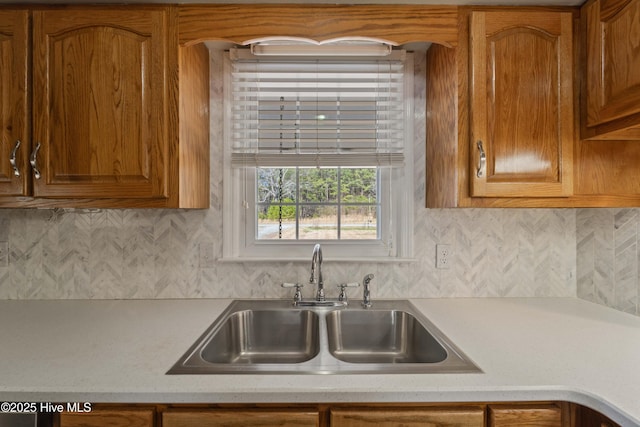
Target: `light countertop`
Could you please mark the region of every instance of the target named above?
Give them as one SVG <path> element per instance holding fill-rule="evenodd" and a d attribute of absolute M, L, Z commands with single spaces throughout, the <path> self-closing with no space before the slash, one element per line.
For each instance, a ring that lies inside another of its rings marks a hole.
<path fill-rule="evenodd" d="M 402 375 L 164 375 L 167 371 L 227 306 L 231 300 L 104 300 L 0 301 L 0 401 L 176 403 L 348 402 L 457 402 L 558 400 L 583 404 L 603 413 L 624 426 L 640 426 L 640 318 L 577 299 L 567 298 L 462 298 L 458 299 L 411 299 L 412 303 L 482 369 L 483 373 Z"/>

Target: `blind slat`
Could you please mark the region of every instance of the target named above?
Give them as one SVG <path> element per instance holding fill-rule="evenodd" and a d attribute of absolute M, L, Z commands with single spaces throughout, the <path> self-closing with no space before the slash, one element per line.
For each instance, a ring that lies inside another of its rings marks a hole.
<path fill-rule="evenodd" d="M 334 166 L 398 166 L 403 164 L 404 126 L 404 68 L 401 60 L 339 61 L 308 61 L 296 62 L 261 58 L 256 60 L 232 61 L 232 136 L 233 140 L 232 167 Z"/>
<path fill-rule="evenodd" d="M 364 167 L 368 166 L 391 167 L 404 166 L 404 156 L 399 153 L 392 153 L 388 154 L 380 153 L 311 153 L 307 154 L 301 153 L 292 154 L 274 153 L 272 154 L 263 152 L 257 153 L 238 153 L 232 153 L 232 167 L 297 167 L 319 167 L 323 166 L 344 167 Z"/>

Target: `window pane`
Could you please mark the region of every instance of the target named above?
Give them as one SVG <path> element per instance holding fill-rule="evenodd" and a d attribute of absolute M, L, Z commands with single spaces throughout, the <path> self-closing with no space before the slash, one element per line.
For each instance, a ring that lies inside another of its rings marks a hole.
<path fill-rule="evenodd" d="M 337 202 L 338 191 L 337 168 L 299 168 L 300 184 L 300 202 L 316 202 L 318 203 Z"/>
<path fill-rule="evenodd" d="M 301 205 L 300 226 L 299 239 L 338 239 L 337 226 L 337 206 Z"/>
<path fill-rule="evenodd" d="M 266 240 L 275 239 L 296 239 L 296 206 L 292 204 L 272 204 L 270 205 L 258 205 L 258 223 L 257 238 Z"/>
<path fill-rule="evenodd" d="M 377 203 L 377 168 L 341 168 L 341 203 Z"/>
<path fill-rule="evenodd" d="M 377 227 L 377 206 L 349 205 L 341 206 L 340 239 L 379 239 Z"/>
<path fill-rule="evenodd" d="M 359 240 L 375 240 L 381 238 L 378 228 L 379 202 L 377 196 L 379 169 L 374 167 L 346 168 L 328 167 L 320 168 L 257 168 L 257 238 L 263 240 L 336 240 L 340 239 Z"/>
<path fill-rule="evenodd" d="M 281 195 L 284 202 L 294 202 L 296 195 L 296 168 L 257 168 L 257 203 L 269 203 L 278 202 Z"/>

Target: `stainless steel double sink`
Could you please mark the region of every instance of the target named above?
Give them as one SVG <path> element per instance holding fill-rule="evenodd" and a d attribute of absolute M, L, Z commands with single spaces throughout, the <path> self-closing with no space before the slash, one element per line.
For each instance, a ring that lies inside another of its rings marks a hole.
<path fill-rule="evenodd" d="M 282 374 L 393 373 L 450 373 L 481 372 L 479 368 L 451 342 L 407 300 L 376 300 L 373 307 L 365 309 L 354 303 L 347 307 L 294 307 L 289 300 L 235 300 L 227 308 L 167 373 L 172 374 Z"/>

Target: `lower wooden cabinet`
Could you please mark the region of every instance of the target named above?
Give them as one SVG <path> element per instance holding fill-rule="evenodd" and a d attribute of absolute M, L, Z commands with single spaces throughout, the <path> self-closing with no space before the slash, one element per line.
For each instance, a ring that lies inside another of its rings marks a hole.
<path fill-rule="evenodd" d="M 579 406 L 576 411 L 576 420 L 575 427 L 620 427 L 620 425 L 614 422 L 605 416 L 589 408 L 585 407 Z"/>
<path fill-rule="evenodd" d="M 330 427 L 368 427 L 372 426 L 383 427 L 422 427 L 427 426 L 450 427 L 484 427 L 485 412 L 482 406 L 475 407 L 437 407 L 420 409 L 414 408 L 405 409 L 401 408 L 361 409 L 330 409 Z"/>
<path fill-rule="evenodd" d="M 568 420 L 563 421 L 563 416 L 561 406 L 556 404 L 550 404 L 546 405 L 490 405 L 488 408 L 488 427 L 525 427 L 529 426 L 544 427 L 548 427 L 569 426 Z"/>
<path fill-rule="evenodd" d="M 93 404 L 91 412 L 56 414 L 51 422 L 38 423 L 42 427 L 260 427 L 430 427 L 621 427 L 603 415 L 580 405 L 562 402 L 477 403 L 440 404 L 402 403 L 393 404 L 379 403 L 346 404 L 342 403 L 308 404 L 230 404 L 226 405 L 204 404 Z"/>
<path fill-rule="evenodd" d="M 155 427 L 156 414 L 155 407 L 137 407 L 133 406 L 114 407 L 110 406 L 103 408 L 93 408 L 90 412 L 82 413 L 64 412 L 60 414 L 58 419 L 54 422 L 54 426 L 63 427 Z"/>
<path fill-rule="evenodd" d="M 265 427 L 269 426 L 290 427 L 316 427 L 320 425 L 319 411 L 315 411 L 255 410 L 248 409 L 220 410 L 205 410 L 194 411 L 167 411 L 162 414 L 162 427 Z"/>

